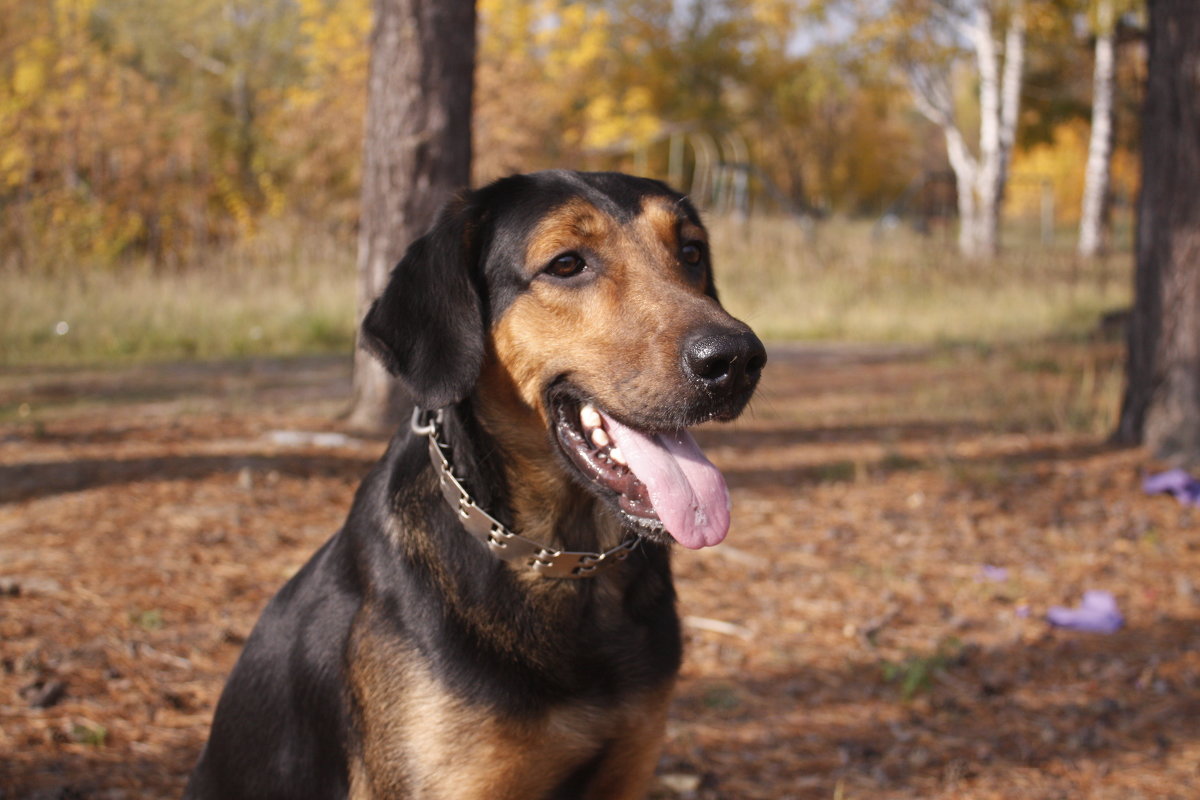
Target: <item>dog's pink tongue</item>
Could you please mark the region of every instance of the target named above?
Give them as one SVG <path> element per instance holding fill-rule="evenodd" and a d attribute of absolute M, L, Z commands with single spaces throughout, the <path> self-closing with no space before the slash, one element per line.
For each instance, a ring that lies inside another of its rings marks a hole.
<path fill-rule="evenodd" d="M 620 423 L 604 414 L 605 425 L 615 445 L 619 447 L 633 473 L 646 487 L 651 504 L 667 531 L 683 546 L 694 549 L 717 544 L 725 538 L 730 524 L 730 497 L 722 474 L 705 456 L 689 432 L 682 429 L 672 434 L 647 435 Z"/>

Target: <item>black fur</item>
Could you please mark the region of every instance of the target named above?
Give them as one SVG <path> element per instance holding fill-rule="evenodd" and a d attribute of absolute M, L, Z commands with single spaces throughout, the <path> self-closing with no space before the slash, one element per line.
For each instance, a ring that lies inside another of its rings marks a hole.
<path fill-rule="evenodd" d="M 465 398 L 477 378 L 484 354 L 483 321 L 479 290 L 473 284 L 474 275 L 463 267 L 476 261 L 472 239 L 472 209 L 462 202 L 453 202 L 442 211 L 433 229 L 415 242 L 395 268 L 381 296 L 375 300 L 362 321 L 360 343 L 406 384 L 418 404 L 425 408 L 441 408 Z"/>

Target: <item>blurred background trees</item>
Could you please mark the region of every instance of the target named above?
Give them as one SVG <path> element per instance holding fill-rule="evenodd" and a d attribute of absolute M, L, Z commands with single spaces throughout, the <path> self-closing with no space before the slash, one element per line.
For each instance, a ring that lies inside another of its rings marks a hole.
<path fill-rule="evenodd" d="M 942 132 L 948 161 L 954 173 L 959 221 L 959 248 L 965 256 L 994 256 L 999 248 L 1000 217 L 1015 143 L 1025 65 L 1026 15 L 1025 0 L 904 0 L 883 6 L 884 13 L 873 20 L 867 30 L 889 44 L 905 76 L 916 108 Z M 976 148 L 969 145 L 954 89 L 954 78 L 966 64 L 973 87 L 971 108 L 978 131 Z"/>
<path fill-rule="evenodd" d="M 1119 34 L 1138 24 L 1137 5 L 1120 0 L 1107 18 L 1097 11 L 1098 0 L 915 0 L 882 3 L 860 0 L 480 0 L 475 108 L 475 183 L 514 171 L 556 166 L 627 169 L 672 179 L 714 210 L 807 216 L 921 213 L 924 224 L 952 228 L 955 197 L 1069 228 L 1079 221 L 1089 141 L 1097 35 L 1114 28 L 1111 179 L 1099 193 L 1127 209 L 1134 184 L 1135 114 L 1144 68 L 1140 48 Z M 23 270 L 72 270 L 146 259 L 161 268 L 204 265 L 221 247 L 275 227 L 298 232 L 320 230 L 352 241 L 358 219 L 371 6 L 366 0 L 0 0 L 0 261 Z M 954 21 L 990 21 L 996 54 L 1004 54 L 1015 21 L 1025 29 L 1019 102 L 999 102 L 1006 81 L 1002 57 L 995 61 L 1001 95 L 989 88 L 988 66 L 978 56 L 981 38 Z M 968 159 L 992 184 L 969 192 L 948 177 L 946 119 L 951 119 Z M 914 75 L 934 76 L 942 120 L 929 122 L 928 96 L 912 92 Z"/>

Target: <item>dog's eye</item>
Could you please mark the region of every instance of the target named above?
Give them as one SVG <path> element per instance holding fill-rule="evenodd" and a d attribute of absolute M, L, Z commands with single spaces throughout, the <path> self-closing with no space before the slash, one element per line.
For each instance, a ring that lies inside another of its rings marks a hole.
<path fill-rule="evenodd" d="M 690 242 L 683 245 L 680 251 L 680 258 L 687 264 L 693 266 L 699 265 L 703 257 L 703 247 L 699 244 L 694 242 Z"/>
<path fill-rule="evenodd" d="M 574 253 L 567 253 L 556 258 L 545 268 L 544 272 L 552 276 L 560 278 L 568 278 L 577 275 L 583 271 L 587 266 L 586 262 L 578 255 Z"/>

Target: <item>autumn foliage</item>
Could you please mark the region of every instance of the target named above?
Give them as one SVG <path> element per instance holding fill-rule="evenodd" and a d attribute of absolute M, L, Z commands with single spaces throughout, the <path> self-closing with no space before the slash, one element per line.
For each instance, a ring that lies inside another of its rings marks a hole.
<path fill-rule="evenodd" d="M 367 0 L 0 0 L 0 242 L 0 266 L 40 271 L 103 267 L 137 256 L 164 268 L 207 263 L 222 244 L 251 236 L 273 220 L 348 237 L 356 226 L 371 10 Z M 474 168 L 477 183 L 515 171 L 548 167 L 617 168 L 669 177 L 672 139 L 687 146 L 677 156 L 675 177 L 690 182 L 701 136 L 728 162 L 740 146 L 753 168 L 763 209 L 882 214 L 923 176 L 945 168 L 945 154 L 931 128 L 916 114 L 891 50 L 851 24 L 853 3 L 782 0 L 695 2 L 612 0 L 480 0 Z M 1021 144 L 1036 149 L 1015 159 L 1067 186 L 1080 180 L 1072 168 L 1087 107 L 1088 42 L 1075 31 L 1079 2 L 1033 2 L 1030 52 L 1037 78 L 1023 107 Z M 1057 211 L 1070 215 L 1075 203 L 1063 199 Z"/>

